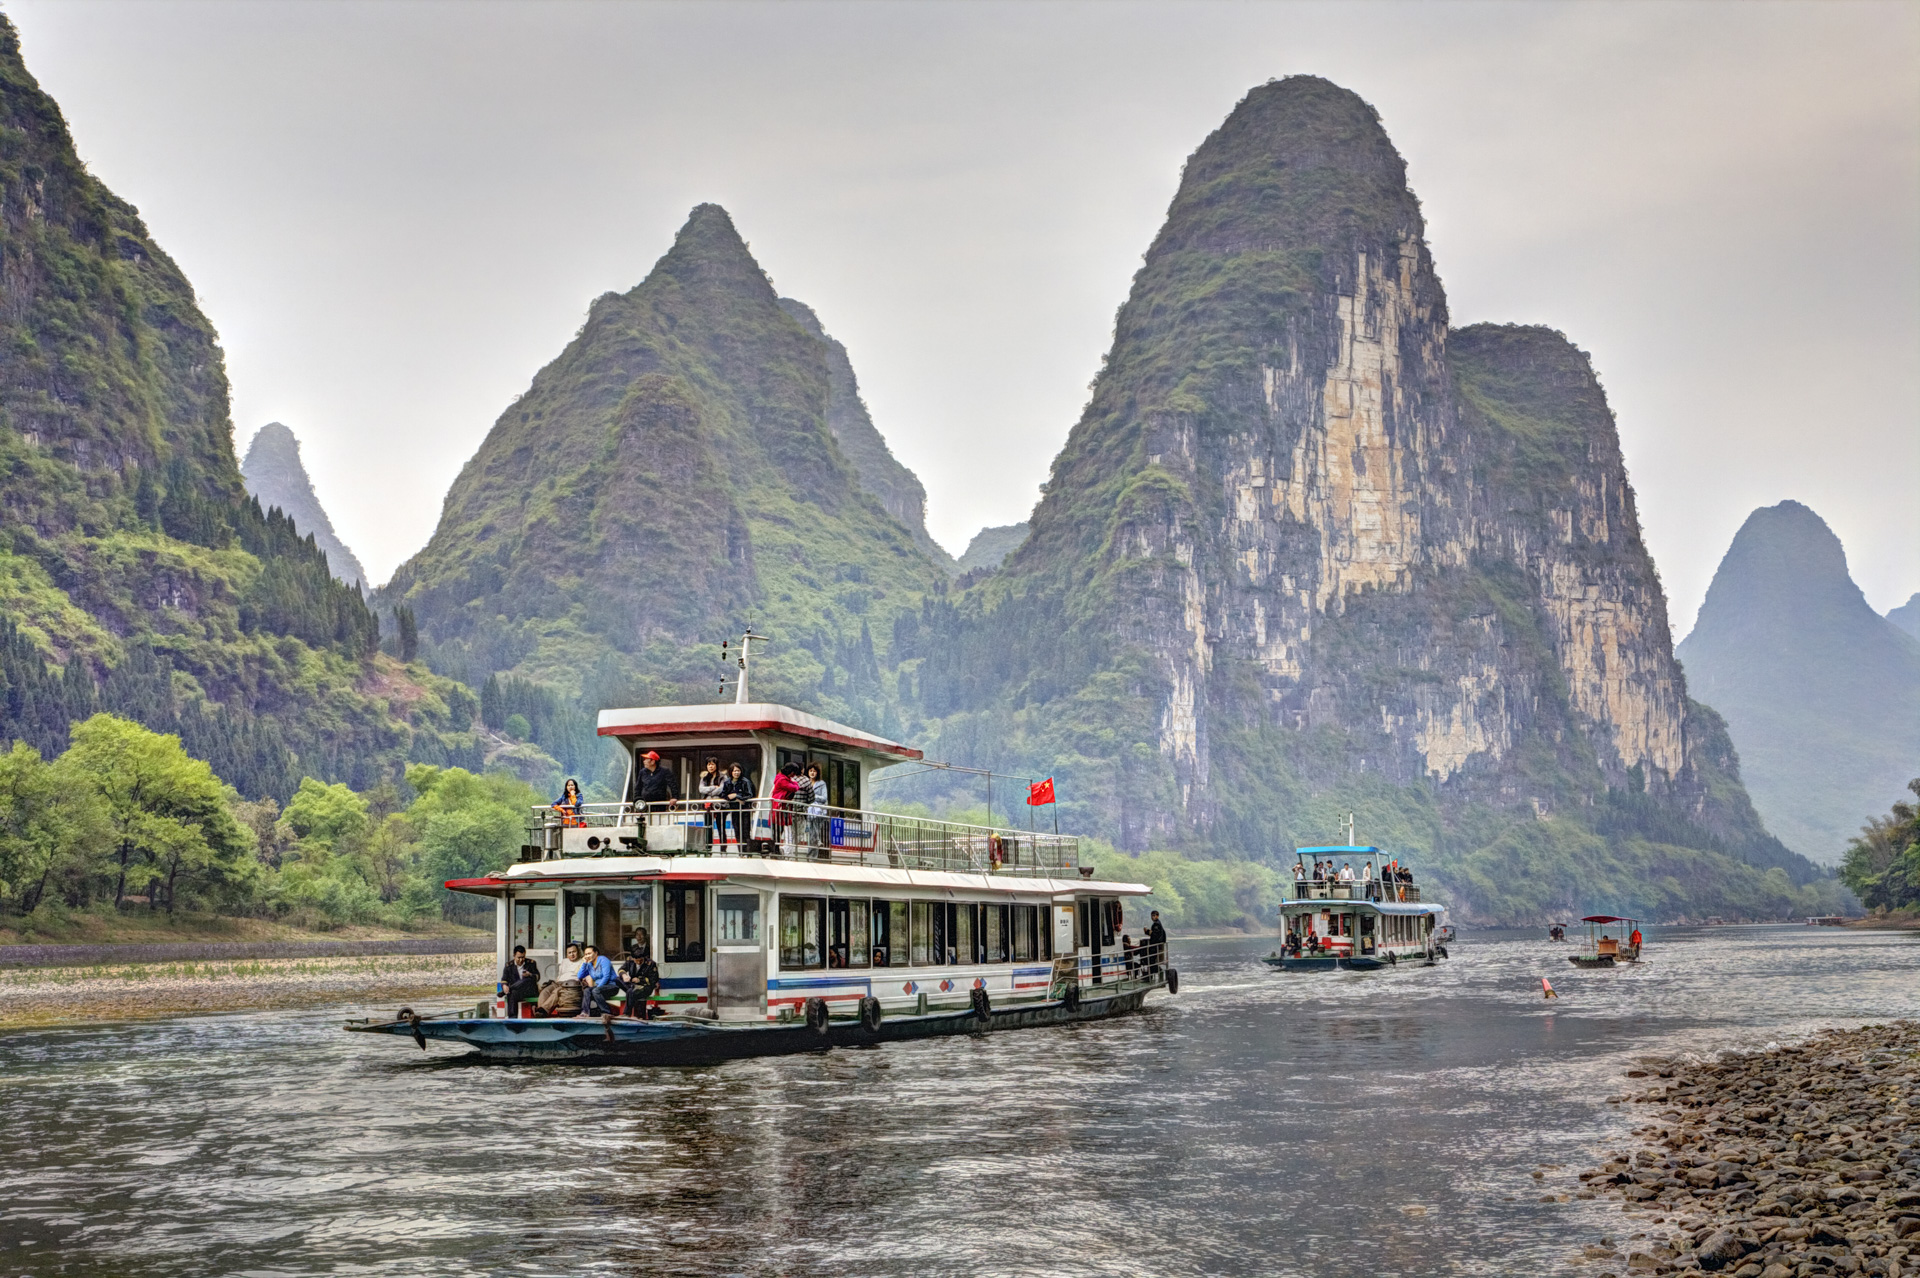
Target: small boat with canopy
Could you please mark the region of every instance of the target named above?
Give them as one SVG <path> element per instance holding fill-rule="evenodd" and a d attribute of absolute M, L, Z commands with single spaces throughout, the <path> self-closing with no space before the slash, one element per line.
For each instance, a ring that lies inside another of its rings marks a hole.
<path fill-rule="evenodd" d="M 1288 971 L 1376 970 L 1408 963 L 1431 965 L 1446 957 L 1452 934 L 1444 905 L 1422 900 L 1422 891 L 1409 868 L 1397 859 L 1389 860 L 1377 846 L 1350 844 L 1300 847 L 1291 894 L 1279 907 L 1282 948 L 1264 960 L 1270 967 Z"/>
<path fill-rule="evenodd" d="M 1611 968 L 1622 962 L 1637 962 L 1640 957 L 1642 939 L 1635 920 L 1621 916 L 1593 915 L 1580 920 L 1588 925 L 1587 942 L 1583 952 L 1569 956 L 1569 962 L 1581 968 Z"/>
<path fill-rule="evenodd" d="M 413 1012 L 349 1024 L 347 1030 L 466 1045 L 487 1056 L 525 1060 L 599 1060 L 641 1064 L 725 1059 L 1100 1019 L 1140 1009 L 1150 992 L 1177 992 L 1178 976 L 1163 954 L 1123 943 L 1124 902 L 1147 895 L 1146 884 L 1100 879 L 1072 835 L 950 822 L 878 811 L 865 800 L 879 769 L 923 759 L 920 751 L 780 704 L 746 702 L 744 665 L 734 703 L 603 710 L 597 729 L 625 749 L 629 778 L 619 801 L 534 809 L 517 865 L 481 877 L 449 880 L 445 887 L 496 902 L 498 970 L 522 946 L 544 976 L 574 977 L 569 944 L 589 945 L 612 961 L 654 959 L 658 985 L 606 997 L 614 1014 L 541 1016 L 537 1003 L 508 1004 L 504 985 L 493 1004 L 432 1016 Z M 709 759 L 750 779 L 752 796 L 728 802 L 686 797 Z M 817 771 L 826 791 L 804 802 L 773 798 L 773 780 L 787 763 Z"/>

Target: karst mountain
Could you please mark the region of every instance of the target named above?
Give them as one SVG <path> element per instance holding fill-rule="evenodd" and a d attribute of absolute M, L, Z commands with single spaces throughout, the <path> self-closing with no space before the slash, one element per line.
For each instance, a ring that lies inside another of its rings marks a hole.
<path fill-rule="evenodd" d="M 59 108 L 27 71 L 13 24 L 0 16 L 0 311 L 7 353 L 0 361 L 0 698 L 0 742 L 18 738 L 47 753 L 64 748 L 70 722 L 106 709 L 173 733 L 246 796 L 287 796 L 302 775 L 370 783 L 411 757 L 439 763 L 471 755 L 466 690 L 376 654 L 377 624 L 356 590 L 335 580 L 306 529 L 250 499 L 235 461 L 224 361 L 214 333 L 180 269 L 152 239 L 135 209 L 86 171 Z"/>
<path fill-rule="evenodd" d="M 535 681 L 588 710 L 617 701 L 698 701 L 722 698 L 719 643 L 750 625 L 775 639 L 755 673 L 755 698 L 780 700 L 883 728 L 898 723 L 880 661 L 895 618 L 945 583 L 950 561 L 926 538 L 920 483 L 895 460 L 861 406 L 848 357 L 805 306 L 780 299 L 722 207 L 695 207 L 670 248 L 639 286 L 595 300 L 578 335 L 500 417 L 455 481 L 429 544 L 383 589 L 383 602 L 413 607 L 424 647 L 441 669 Z"/>
<path fill-rule="evenodd" d="M 1754 511 L 1735 536 L 1710 585 L 1694 628 L 1677 649 L 1693 691 L 1724 714 L 1754 804 L 1782 841 L 1817 862 L 1836 863 L 1863 824 L 1905 796 L 1906 783 L 1920 772 L 1920 642 L 1871 608 L 1850 575 L 1842 543 L 1820 516 L 1800 503 L 1788 501 Z"/>
<path fill-rule="evenodd" d="M 1677 910 L 1671 882 L 1721 876 L 1724 900 L 1772 898 L 1812 868 L 1765 833 L 1747 801 L 1719 718 L 1688 699 L 1607 401 L 1586 355 L 1557 331 L 1488 324 L 1453 330 L 1403 161 L 1364 100 L 1322 79 L 1300 75 L 1254 89 L 1195 153 L 1116 321 L 1113 344 L 1017 551 L 957 601 L 932 600 L 895 646 L 920 707 L 941 722 L 934 747 L 944 756 L 1060 775 L 1065 817 L 1126 847 L 1179 846 L 1254 854 L 1330 839 L 1354 810 L 1360 839 L 1419 851 L 1471 913 L 1537 916 L 1590 903 Z"/>
<path fill-rule="evenodd" d="M 277 508 L 294 521 L 295 526 L 309 534 L 326 557 L 332 576 L 346 584 L 371 590 L 373 583 L 367 580 L 360 562 L 338 537 L 313 488 L 300 456 L 300 444 L 289 427 L 274 421 L 255 433 L 240 468 L 246 489 L 266 511 Z"/>

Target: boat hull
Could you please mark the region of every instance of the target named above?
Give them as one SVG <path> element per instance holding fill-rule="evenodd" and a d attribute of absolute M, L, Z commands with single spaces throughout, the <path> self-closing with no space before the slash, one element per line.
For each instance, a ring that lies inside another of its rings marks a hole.
<path fill-rule="evenodd" d="M 1390 959 L 1384 956 L 1365 955 L 1357 956 L 1332 955 L 1267 957 L 1263 960 L 1269 967 L 1283 971 L 1323 972 L 1339 970 L 1364 971 L 1382 970 L 1402 966 L 1432 966 L 1436 963 L 1422 953 Z"/>
<path fill-rule="evenodd" d="M 414 1038 L 423 1049 L 429 1040 L 465 1046 L 490 1059 L 524 1062 L 612 1063 L 646 1065 L 704 1064 L 736 1059 L 804 1053 L 922 1039 L 1101 1020 L 1139 1010 L 1153 985 L 1107 997 L 1083 996 L 1077 1010 L 1057 1000 L 992 1010 L 984 1021 L 972 1009 L 886 1017 L 875 1031 L 856 1021 L 832 1021 L 821 1031 L 804 1023 L 728 1023 L 676 1018 L 647 1021 L 625 1018 L 479 1019 L 429 1019 L 355 1023 L 345 1026 L 350 1031 Z"/>
<path fill-rule="evenodd" d="M 1578 967 L 1587 968 L 1611 968 L 1617 965 L 1615 956 L 1569 955 L 1569 962 Z"/>

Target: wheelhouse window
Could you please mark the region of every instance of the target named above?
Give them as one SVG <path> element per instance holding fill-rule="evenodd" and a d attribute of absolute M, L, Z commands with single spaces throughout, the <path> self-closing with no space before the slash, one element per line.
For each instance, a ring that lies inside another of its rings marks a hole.
<path fill-rule="evenodd" d="M 872 903 L 865 899 L 849 900 L 835 897 L 828 900 L 827 926 L 828 930 L 827 954 L 829 968 L 866 968 L 875 961 L 873 947 L 870 941 L 870 930 L 873 917 Z"/>
<path fill-rule="evenodd" d="M 512 943 L 536 952 L 556 952 L 558 936 L 558 907 L 553 901 L 515 901 Z"/>
<path fill-rule="evenodd" d="M 744 893 L 720 893 L 716 895 L 715 918 L 715 943 L 757 943 L 759 939 L 760 913 L 759 893 Z"/>
<path fill-rule="evenodd" d="M 705 962 L 706 948 L 703 924 L 706 889 L 701 884 L 666 884 L 663 893 L 663 962 Z"/>
<path fill-rule="evenodd" d="M 1034 960 L 1040 957 L 1040 928 L 1038 924 L 1036 906 L 1016 904 L 1011 907 L 1012 919 L 1013 960 L 1017 962 Z"/>
<path fill-rule="evenodd" d="M 783 894 L 780 899 L 779 918 L 780 965 L 783 970 L 806 970 L 823 968 L 827 965 L 824 938 L 825 898 L 792 896 Z"/>

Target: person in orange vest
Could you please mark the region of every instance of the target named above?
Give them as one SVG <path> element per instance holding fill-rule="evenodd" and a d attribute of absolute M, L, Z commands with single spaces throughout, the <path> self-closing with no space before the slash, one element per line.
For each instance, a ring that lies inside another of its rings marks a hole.
<path fill-rule="evenodd" d="M 1630 943 L 1633 952 L 1636 956 L 1641 948 L 1642 940 L 1642 934 L 1636 926 L 1631 934 Z"/>

